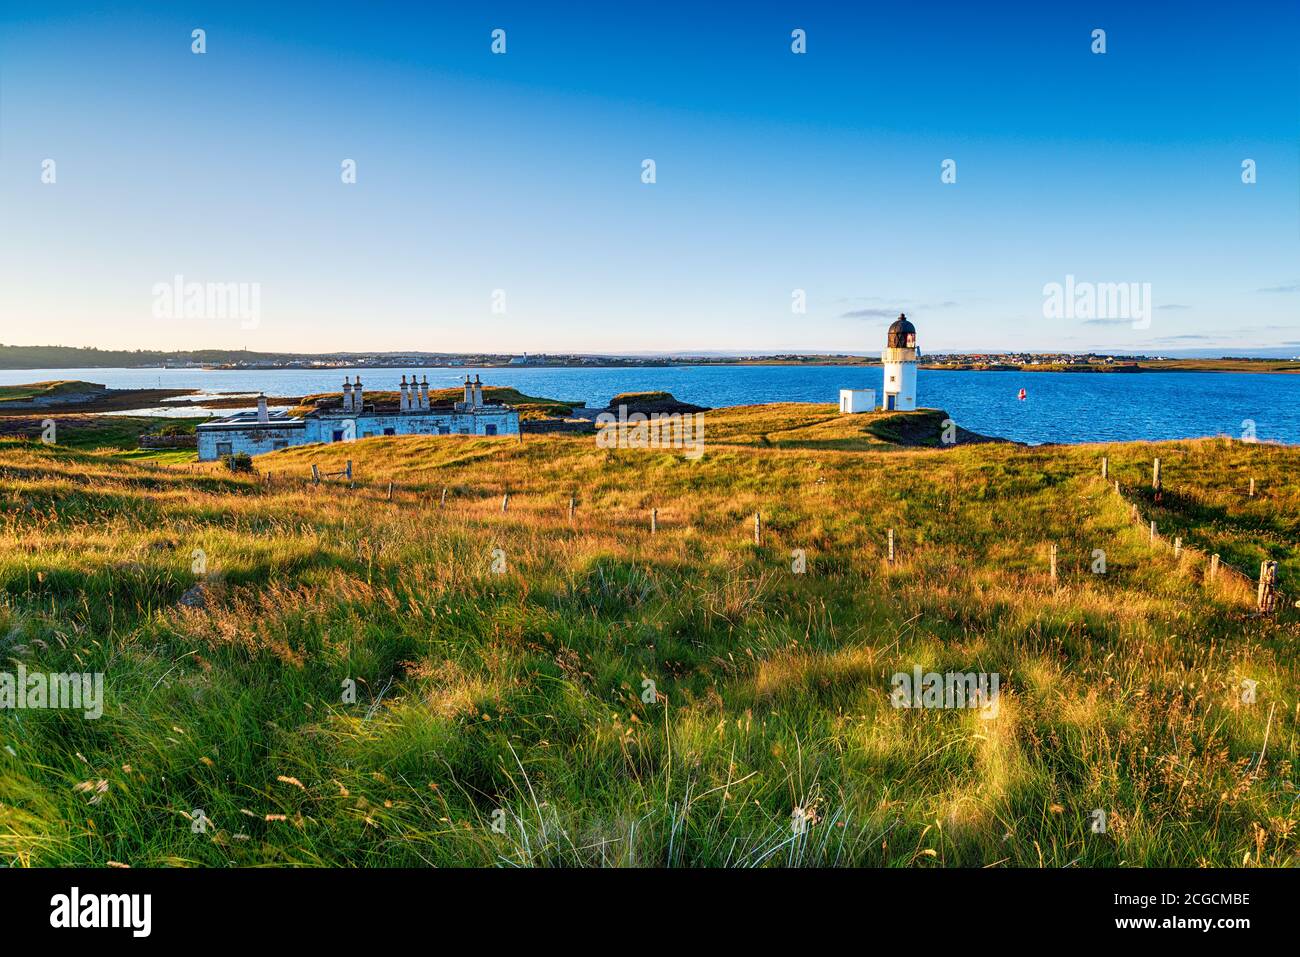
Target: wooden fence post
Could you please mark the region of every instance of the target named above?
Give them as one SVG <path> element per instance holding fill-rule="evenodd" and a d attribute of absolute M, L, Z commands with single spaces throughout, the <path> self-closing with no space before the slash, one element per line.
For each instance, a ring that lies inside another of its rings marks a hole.
<path fill-rule="evenodd" d="M 570 522 L 574 521 L 576 505 L 576 496 L 570 496 L 568 513 Z"/>
<path fill-rule="evenodd" d="M 1213 581 L 1217 576 L 1220 560 L 1220 555 L 1216 553 L 1211 556 L 1209 568 L 1209 580 Z"/>
<path fill-rule="evenodd" d="M 387 491 L 387 501 L 391 502 L 393 498 L 393 491 L 394 485 L 391 479 L 388 484 Z"/>
<path fill-rule="evenodd" d="M 1152 484 L 1153 491 L 1159 492 L 1161 489 L 1161 465 L 1160 460 L 1157 456 L 1153 461 Z"/>
<path fill-rule="evenodd" d="M 893 564 L 895 560 L 895 540 L 894 529 L 890 528 L 888 531 L 888 563 Z"/>
<path fill-rule="evenodd" d="M 1050 577 L 1053 582 L 1058 581 L 1058 568 L 1057 564 L 1058 546 L 1054 543 L 1050 545 Z"/>
<path fill-rule="evenodd" d="M 1101 473 L 1103 480 L 1108 480 L 1108 457 L 1103 456 L 1101 463 Z"/>
<path fill-rule="evenodd" d="M 1157 538 L 1157 528 L 1155 520 L 1151 520 L 1150 527 L 1149 544 L 1154 545 Z"/>
<path fill-rule="evenodd" d="M 754 541 L 755 545 L 761 545 L 761 520 L 760 513 L 756 512 L 754 515 Z"/>
<path fill-rule="evenodd" d="M 501 506 L 501 512 L 506 513 L 508 509 L 509 501 L 510 496 L 508 492 L 503 495 Z"/>
<path fill-rule="evenodd" d="M 445 502 L 447 494 L 447 488 L 443 487 L 441 492 L 440 503 L 440 508 L 445 506 Z"/>
<path fill-rule="evenodd" d="M 1254 498 L 1255 492 L 1255 479 L 1251 478 L 1249 482 L 1249 496 Z"/>
<path fill-rule="evenodd" d="M 657 508 L 652 508 L 650 522 L 650 531 L 653 536 L 657 531 Z"/>
<path fill-rule="evenodd" d="M 1257 606 L 1260 613 L 1271 614 L 1275 609 L 1277 593 L 1276 589 L 1277 567 L 1277 562 L 1270 560 L 1261 561 L 1260 574 L 1257 595 Z"/>
<path fill-rule="evenodd" d="M 316 464 L 312 464 L 311 467 L 312 479 L 314 484 L 320 484 L 320 475 L 318 467 Z"/>
<path fill-rule="evenodd" d="M 1181 537 L 1175 537 L 1174 544 L 1174 556 L 1176 559 L 1180 558 L 1182 549 L 1182 541 Z"/>
<path fill-rule="evenodd" d="M 348 480 L 351 481 L 353 478 L 353 473 L 352 460 L 346 460 L 346 466 L 345 473 Z"/>

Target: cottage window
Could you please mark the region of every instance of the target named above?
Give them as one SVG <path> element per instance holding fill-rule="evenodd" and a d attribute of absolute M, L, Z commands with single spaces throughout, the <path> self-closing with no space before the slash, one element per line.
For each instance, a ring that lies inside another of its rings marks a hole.
<path fill-rule="evenodd" d="M 494 424 L 486 424 L 485 427 L 485 434 L 490 436 L 497 435 L 497 426 Z"/>
<path fill-rule="evenodd" d="M 387 436 L 391 436 L 395 435 L 395 427 L 383 428 L 383 435 Z"/>
<path fill-rule="evenodd" d="M 216 446 L 216 451 L 218 456 L 229 456 L 233 454 L 233 447 L 231 442 L 219 442 Z"/>
<path fill-rule="evenodd" d="M 439 426 L 436 432 L 440 435 L 450 435 L 450 426 Z"/>
<path fill-rule="evenodd" d="M 273 443 L 273 450 L 277 450 L 286 449 L 288 446 L 288 440 L 274 440 Z"/>

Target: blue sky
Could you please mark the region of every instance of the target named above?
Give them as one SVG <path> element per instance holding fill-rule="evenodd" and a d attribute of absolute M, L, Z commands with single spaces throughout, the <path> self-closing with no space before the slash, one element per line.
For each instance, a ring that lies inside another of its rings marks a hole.
<path fill-rule="evenodd" d="M 889 318 L 905 309 L 917 324 L 922 351 L 1024 349 L 1300 353 L 1300 3 L 1280 2 L 1233 8 L 1183 3 L 1006 4 L 994 13 L 970 4 L 645 4 L 609 9 L 563 4 L 281 6 L 228 3 L 130 5 L 5 5 L 0 27 L 0 342 L 140 348 L 245 347 L 256 350 L 726 351 L 879 350 Z M 185 281 L 258 284 L 257 321 L 156 316 L 153 288 L 180 275 Z M 1044 316 L 1044 285 L 1075 282 L 1151 284 L 1151 320 Z M 790 52 L 792 29 L 807 30 L 807 54 Z M 506 55 L 490 52 L 492 29 L 506 29 Z M 207 53 L 191 53 L 192 29 L 207 30 Z M 341 183 L 343 160 L 357 161 L 357 183 Z M 1255 160 L 1257 183 L 1242 184 L 1242 160 Z M 956 161 L 956 183 L 940 182 L 943 160 Z M 1106 54 L 1091 52 L 1095 28 L 1106 30 Z M 56 160 L 56 183 L 41 183 L 44 160 Z M 645 158 L 656 161 L 656 183 L 641 182 Z M 795 289 L 806 291 L 806 313 L 791 311 Z"/>

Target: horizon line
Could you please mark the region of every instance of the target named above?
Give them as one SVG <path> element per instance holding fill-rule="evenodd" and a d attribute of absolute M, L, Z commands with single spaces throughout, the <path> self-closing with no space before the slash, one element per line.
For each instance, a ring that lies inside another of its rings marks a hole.
<path fill-rule="evenodd" d="M 299 360 L 370 357 L 518 358 L 533 361 L 559 358 L 624 359 L 674 359 L 742 358 L 755 359 L 792 357 L 815 358 L 879 359 L 879 350 L 807 349 L 669 349 L 661 350 L 508 352 L 481 350 L 459 351 L 417 349 L 333 350 L 310 352 L 279 350 L 254 351 L 244 347 L 204 347 L 161 349 L 92 346 L 42 345 L 20 345 L 0 342 L 0 350 L 33 350 L 46 349 L 89 352 L 157 355 L 161 357 L 191 355 L 205 353 L 242 353 L 250 356 Z M 1272 346 L 1254 346 L 1233 352 L 1219 352 L 1213 347 L 1187 347 L 1168 349 L 1149 347 L 1142 352 L 1095 347 L 1083 349 L 1019 348 L 944 349 L 918 350 L 920 356 L 958 356 L 979 357 L 1005 355 L 1045 356 L 1093 356 L 1119 358 L 1143 358 L 1166 357 L 1240 359 L 1274 359 L 1300 357 L 1300 343 L 1285 343 Z"/>

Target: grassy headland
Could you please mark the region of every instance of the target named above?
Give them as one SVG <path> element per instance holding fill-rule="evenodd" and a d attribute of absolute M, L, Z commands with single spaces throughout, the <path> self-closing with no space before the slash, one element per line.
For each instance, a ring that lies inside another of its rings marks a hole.
<path fill-rule="evenodd" d="M 56 380 L 14 385 L 0 385 L 0 403 L 22 404 L 41 399 L 54 399 L 71 394 L 79 394 L 96 387 L 78 380 Z"/>
<path fill-rule="evenodd" d="M 58 380 L 0 387 L 0 417 L 19 416 L 43 411 L 65 413 L 102 413 L 134 409 L 156 405 L 165 400 L 190 394 L 196 390 L 189 389 L 110 389 L 103 385 L 79 380 Z"/>
<path fill-rule="evenodd" d="M 706 413 L 706 454 L 695 462 L 669 450 L 599 449 L 591 436 L 530 436 L 525 443 L 457 436 L 370 439 L 336 447 L 300 446 L 256 460 L 271 482 L 206 465 L 169 466 L 41 444 L 0 441 L 0 639 L 7 670 L 104 671 L 107 701 L 99 721 L 60 711 L 0 711 L 0 856 L 20 865 L 432 864 L 857 865 L 1294 865 L 1297 861 L 1297 612 L 1291 607 L 1300 575 L 1300 449 L 1214 440 L 1041 448 L 963 442 L 929 450 L 936 416 L 838 416 L 829 405 L 728 408 Z M 892 708 L 890 676 L 923 669 L 1000 674 L 998 712 Z M 1249 588 L 1228 576 L 1207 583 L 1202 551 L 1174 555 L 1140 525 L 1154 517 L 1161 533 L 1249 570 L 1277 558 L 1288 600 L 1276 619 L 1253 616 Z M 358 487 L 304 482 L 313 462 L 330 471 L 353 459 Z M 1142 492 L 1154 454 L 1163 461 L 1163 500 Z M 1048 577 L 1050 544 L 1058 545 L 1059 580 Z M 1104 454 L 1122 495 L 1097 474 Z M 1106 833 L 1091 832 L 1093 810 L 1106 811 Z M 886 562 L 888 528 L 896 531 L 897 561 Z M 753 513 L 763 516 L 762 544 L 753 543 Z M 1243 681 L 1257 681 L 1257 700 L 1243 701 Z"/>

